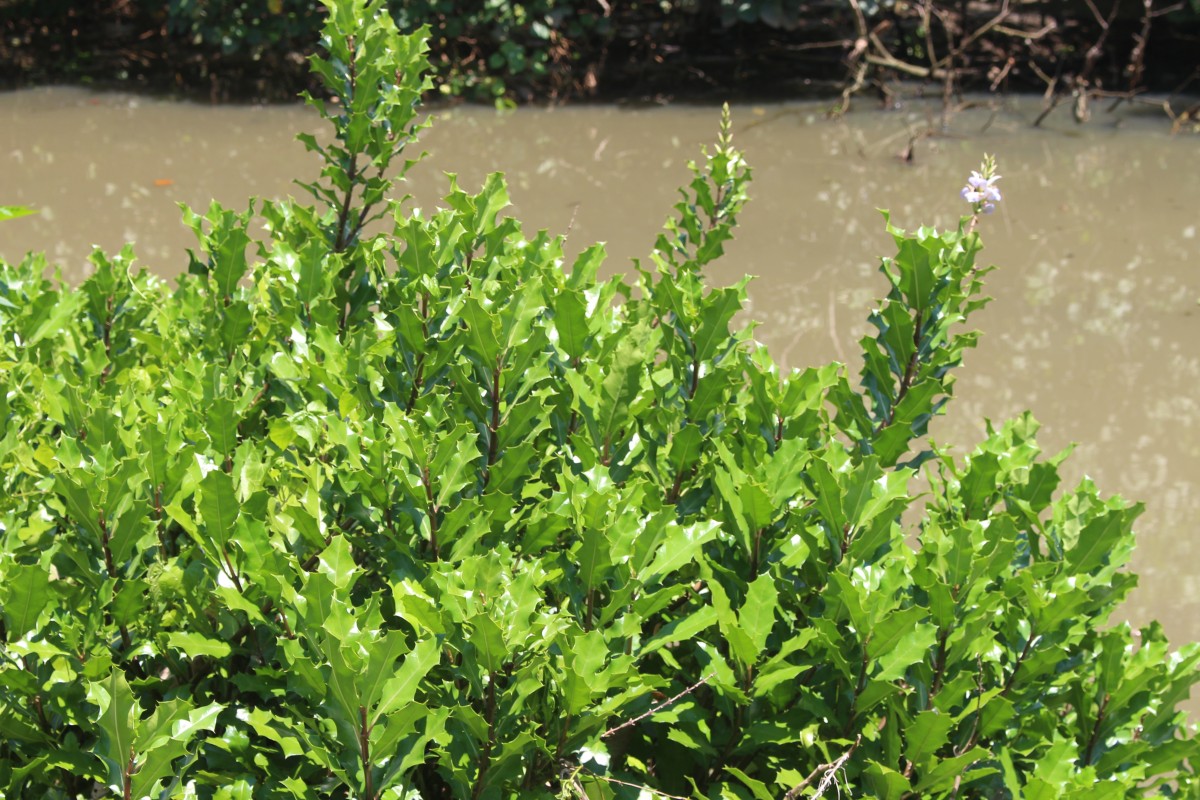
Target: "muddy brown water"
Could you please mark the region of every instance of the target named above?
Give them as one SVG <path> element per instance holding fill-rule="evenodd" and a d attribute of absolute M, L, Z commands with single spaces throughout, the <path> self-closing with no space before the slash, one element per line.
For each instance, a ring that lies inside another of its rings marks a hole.
<path fill-rule="evenodd" d="M 911 137 L 929 129 L 930 113 L 918 107 L 896 112 L 857 111 L 840 122 L 827 121 L 817 105 L 734 106 L 735 136 L 756 174 L 736 242 L 710 274 L 722 284 L 752 273 L 750 312 L 777 361 L 800 367 L 835 359 L 853 364 L 871 300 L 887 288 L 876 268 L 891 244 L 876 208 L 890 208 L 898 226 L 950 226 L 966 208 L 957 191 L 984 151 L 997 153 L 1005 198 L 997 214 L 983 219 L 984 259 L 999 266 L 987 281 L 993 304 L 973 321 L 985 334 L 958 374 L 957 397 L 933 428 L 933 436 L 966 452 L 983 434 L 983 419 L 1002 420 L 1029 407 L 1043 424 L 1040 440 L 1048 452 L 1079 442 L 1065 470 L 1071 486 L 1086 473 L 1104 490 L 1146 501 L 1134 564 L 1142 581 L 1125 613 L 1135 624 L 1160 618 L 1175 643 L 1200 639 L 1200 184 L 1200 136 L 1170 136 L 1168 123 L 1157 114 L 1128 112 L 1076 127 L 1064 114 L 1033 130 L 1037 101 L 1018 101 L 998 110 L 956 115 L 945 135 L 919 138 L 911 165 L 895 157 Z M 179 201 L 205 208 L 212 197 L 242 209 L 248 196 L 297 194 L 290 180 L 315 176 L 314 160 L 291 137 L 296 130 L 316 130 L 319 121 L 303 107 L 211 107 L 53 87 L 0 95 L 0 204 L 26 204 L 41 215 L 0 225 L 0 257 L 15 261 L 27 250 L 46 250 L 71 281 L 83 277 L 91 244 L 113 251 L 132 240 L 143 263 L 166 277 L 183 270 L 193 240 L 179 222 Z M 609 272 L 628 271 L 630 257 L 645 255 L 687 176 L 686 165 L 717 132 L 718 109 L 578 107 L 503 113 L 473 107 L 442 112 L 423 142 L 431 157 L 412 172 L 408 191 L 428 208 L 447 187 L 443 171 L 457 172 L 464 187 L 477 187 L 491 169 L 508 173 L 515 215 L 534 228 L 568 231 L 572 251 L 599 239 L 609 244 Z"/>

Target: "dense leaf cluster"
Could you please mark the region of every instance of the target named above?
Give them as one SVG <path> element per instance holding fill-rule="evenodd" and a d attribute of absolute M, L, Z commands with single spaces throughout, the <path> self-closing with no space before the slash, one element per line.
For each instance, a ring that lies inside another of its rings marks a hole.
<path fill-rule="evenodd" d="M 473 193 L 451 180 L 444 207 L 427 214 L 386 199 L 414 135 L 424 44 L 363 0 L 332 0 L 318 74 L 340 103 L 317 106 L 335 134 L 304 140 L 325 162 L 311 207 L 289 200 L 185 215 L 200 244 L 176 289 L 132 268 L 133 254 L 93 255 L 94 273 L 76 289 L 45 279 L 41 256 L 0 268 L 0 482 L 0 797 L 393 798 L 639 797 L 798 798 L 839 790 L 859 798 L 1196 796 L 1195 745 L 1176 707 L 1194 681 L 1200 649 L 1171 652 L 1157 625 L 1135 633 L 1109 616 L 1135 582 L 1125 570 L 1137 506 L 1101 497 L 1090 482 L 1058 494 L 1060 457 L 1042 458 L 1028 415 L 1003 425 L 961 462 L 925 448 L 920 437 L 952 390 L 952 372 L 975 337 L 957 329 L 983 302 L 973 220 L 950 232 L 890 230 L 897 244 L 857 378 L 838 363 L 784 374 L 738 322 L 746 287 L 708 288 L 702 273 L 732 234 L 750 173 L 730 139 L 728 117 L 635 280 L 597 278 L 604 249 L 591 246 L 565 269 L 562 241 L 500 216 L 508 195 L 498 174 Z M 912 484 L 922 462 L 930 485 L 922 498 Z"/>

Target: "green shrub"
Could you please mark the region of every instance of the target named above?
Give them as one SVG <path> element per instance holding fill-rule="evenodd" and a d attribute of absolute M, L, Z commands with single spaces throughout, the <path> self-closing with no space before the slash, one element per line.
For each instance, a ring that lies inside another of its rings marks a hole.
<path fill-rule="evenodd" d="M 133 268 L 133 252 L 93 255 L 94 273 L 76 289 L 45 278 L 42 256 L 1 269 L 0 608 L 0 797 L 393 798 L 637 797 L 794 798 L 841 792 L 857 798 L 1196 796 L 1195 745 L 1176 706 L 1195 680 L 1196 647 L 1171 653 L 1157 624 L 1136 634 L 1110 616 L 1135 582 L 1125 570 L 1138 506 L 1100 496 L 1090 481 L 1058 494 L 1060 456 L 1042 458 L 1028 414 L 998 428 L 964 461 L 929 450 L 920 437 L 952 391 L 952 372 L 976 336 L 958 329 L 983 302 L 974 217 L 948 232 L 891 230 L 898 254 L 882 264 L 890 291 L 874 312 L 858 380 L 838 363 L 782 374 L 737 320 L 747 284 L 709 289 L 702 273 L 732 234 L 750 173 L 731 141 L 728 117 L 635 280 L 597 278 L 603 247 L 589 247 L 565 270 L 562 240 L 499 216 L 508 196 L 498 174 L 472 194 L 451 178 L 445 206 L 426 215 L 388 200 L 415 136 L 425 43 L 362 0 L 330 0 L 326 55 L 313 66 L 339 104 L 311 101 L 335 130 L 329 144 L 303 139 L 325 165 L 308 189 L 318 204 L 255 201 L 245 210 L 184 211 L 199 246 L 176 290 Z M 923 499 L 909 485 L 922 461 L 931 485 Z M 256 216 L 267 222 L 264 239 L 250 236 Z"/>

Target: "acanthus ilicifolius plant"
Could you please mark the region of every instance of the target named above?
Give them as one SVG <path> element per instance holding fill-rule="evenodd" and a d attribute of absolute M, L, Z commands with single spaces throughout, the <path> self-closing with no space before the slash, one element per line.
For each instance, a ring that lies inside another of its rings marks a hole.
<path fill-rule="evenodd" d="M 995 427 L 965 460 L 934 449 L 922 439 L 975 335 L 959 329 L 984 302 L 972 217 L 951 231 L 888 229 L 896 245 L 857 379 L 840 363 L 784 373 L 737 320 L 747 285 L 710 288 L 703 273 L 734 232 L 750 176 L 724 115 L 716 148 L 705 154 L 635 282 L 598 278 L 604 248 L 588 247 L 565 268 L 562 240 L 500 216 L 508 193 L 499 174 L 472 193 L 451 177 L 444 207 L 425 215 L 390 199 L 418 131 L 416 103 L 425 86 L 422 35 L 401 36 L 378 2 L 329 0 L 323 54 L 313 68 L 337 104 L 313 101 L 333 127 L 332 139 L 304 138 L 324 164 L 310 190 L 318 203 L 253 202 L 268 231 L 256 241 L 250 212 L 185 213 L 200 245 L 175 290 L 134 267 L 133 251 L 93 254 L 94 273 L 75 289 L 46 278 L 42 256 L 0 267 L 0 641 L 0 797 L 416 799 L 421 798 L 804 798 L 1042 798 L 1198 797 L 1197 744 L 1176 707 L 1196 681 L 1197 647 L 1171 650 L 1157 624 L 1135 632 L 1111 617 L 1135 583 L 1126 569 L 1138 506 L 1104 496 L 1088 481 L 1060 492 L 1061 455 L 1042 457 L 1029 414 Z M 924 463 L 929 486 L 919 501 L 909 484 Z"/>

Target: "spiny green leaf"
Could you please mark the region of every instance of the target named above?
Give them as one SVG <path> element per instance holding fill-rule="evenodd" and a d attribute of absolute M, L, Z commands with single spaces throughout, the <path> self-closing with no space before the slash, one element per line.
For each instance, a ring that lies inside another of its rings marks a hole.
<path fill-rule="evenodd" d="M 207 534 L 211 542 L 217 546 L 221 552 L 209 556 L 218 559 L 223 556 L 225 547 L 232 534 L 234 526 L 240 513 L 240 506 L 237 501 L 231 476 L 220 470 L 209 471 L 200 484 L 197 506 Z"/>
<path fill-rule="evenodd" d="M 58 473 L 55 477 L 55 491 L 62 497 L 73 520 L 91 534 L 97 543 L 103 538 L 99 522 L 99 508 L 96 501 L 91 492 L 87 490 L 73 479 L 65 471 Z"/>
<path fill-rule="evenodd" d="M 480 666 L 488 672 L 493 673 L 499 671 L 505 662 L 508 652 L 504 639 L 503 629 L 490 617 L 485 615 L 479 615 L 470 620 L 471 632 L 469 640 L 474 647 Z"/>
<path fill-rule="evenodd" d="M 215 452 L 223 457 L 231 454 L 237 444 L 237 433 L 238 421 L 235 414 L 233 401 L 227 398 L 215 398 L 207 410 L 207 424 L 206 429 Z"/>
<path fill-rule="evenodd" d="M 935 626 L 924 622 L 911 628 L 908 634 L 886 652 L 878 657 L 879 672 L 874 676 L 877 680 L 884 681 L 894 680 L 902 678 L 909 667 L 925 659 L 936 640 L 937 630 Z"/>
<path fill-rule="evenodd" d="M 89 700 L 99 707 L 99 713 L 95 721 L 101 732 L 102 736 L 95 752 L 106 765 L 108 784 L 121 792 L 127 783 L 129 765 L 135 754 L 133 748 L 135 723 L 140 711 L 124 675 L 120 669 L 113 669 L 107 679 L 89 684 L 88 692 Z"/>
<path fill-rule="evenodd" d="M 354 584 L 358 574 L 358 566 L 355 561 L 352 547 L 346 536 L 334 536 L 327 547 L 321 553 L 318 560 L 318 570 L 327 576 L 339 593 L 344 593 Z"/>
<path fill-rule="evenodd" d="M 906 741 L 905 758 L 923 772 L 929 759 L 947 743 L 950 731 L 956 726 L 954 718 L 945 714 L 939 714 L 935 709 L 919 712 L 905 730 Z"/>
<path fill-rule="evenodd" d="M 172 775 L 179 776 L 181 767 L 176 761 L 187 752 L 188 745 L 201 733 L 211 732 L 215 729 L 222 706 L 216 703 L 197 709 L 192 709 L 184 704 L 169 705 L 170 701 L 157 707 L 154 715 L 139 727 L 165 731 L 165 719 L 170 721 L 169 735 L 147 737 L 144 748 L 139 746 L 137 769 L 131 782 L 131 797 L 153 797 L 157 793 L 160 781 Z M 164 722 L 158 719 L 161 712 L 164 717 Z"/>
<path fill-rule="evenodd" d="M 576 555 L 579 568 L 579 573 L 583 580 L 583 585 L 589 590 L 596 588 L 603 579 L 604 571 L 611 565 L 610 546 L 607 529 L 599 526 L 589 525 L 582 531 L 580 544 Z"/>
<path fill-rule="evenodd" d="M 672 437 L 669 462 L 674 476 L 689 469 L 700 456 L 704 439 L 699 427 L 695 425 L 687 425 Z"/>
<path fill-rule="evenodd" d="M 1113 551 L 1116 543 L 1129 533 L 1133 522 L 1143 509 L 1141 503 L 1125 509 L 1115 509 L 1091 521 L 1080 531 L 1077 544 L 1064 553 L 1064 558 L 1073 571 L 1080 573 L 1090 573 L 1106 561 Z"/>
<path fill-rule="evenodd" d="M 180 651 L 190 658 L 205 656 L 217 658 L 224 658 L 230 654 L 231 648 L 227 642 L 200 634 L 183 631 L 172 631 L 166 636 L 169 646 Z"/>
<path fill-rule="evenodd" d="M 382 688 L 379 701 L 372 713 L 372 720 L 378 720 L 404 707 L 412 701 L 421 682 L 427 674 L 440 660 L 441 650 L 435 638 L 421 640 L 404 659 L 394 678 L 387 682 Z"/>
<path fill-rule="evenodd" d="M 37 564 L 10 564 L 3 571 L 4 578 L 2 587 L 3 609 L 8 641 L 14 641 L 23 637 L 34 628 L 40 615 L 52 598 L 49 575 Z"/>
<path fill-rule="evenodd" d="M 719 525 L 715 520 L 685 527 L 670 525 L 664 531 L 663 543 L 657 554 L 647 566 L 640 578 L 645 583 L 649 583 L 656 578 L 661 578 L 680 568 L 694 559 L 703 545 L 715 537 L 719 530 Z"/>
<path fill-rule="evenodd" d="M 569 357 L 577 359 L 583 356 L 585 342 L 589 333 L 587 322 L 587 303 L 581 292 L 565 289 L 554 296 L 554 322 L 559 344 Z"/>
<path fill-rule="evenodd" d="M 751 582 L 748 588 L 745 601 L 738 615 L 740 625 L 750 639 L 755 648 L 760 652 L 766 652 L 768 638 L 774 625 L 776 613 L 779 606 L 777 589 L 770 573 L 764 573 Z"/>

